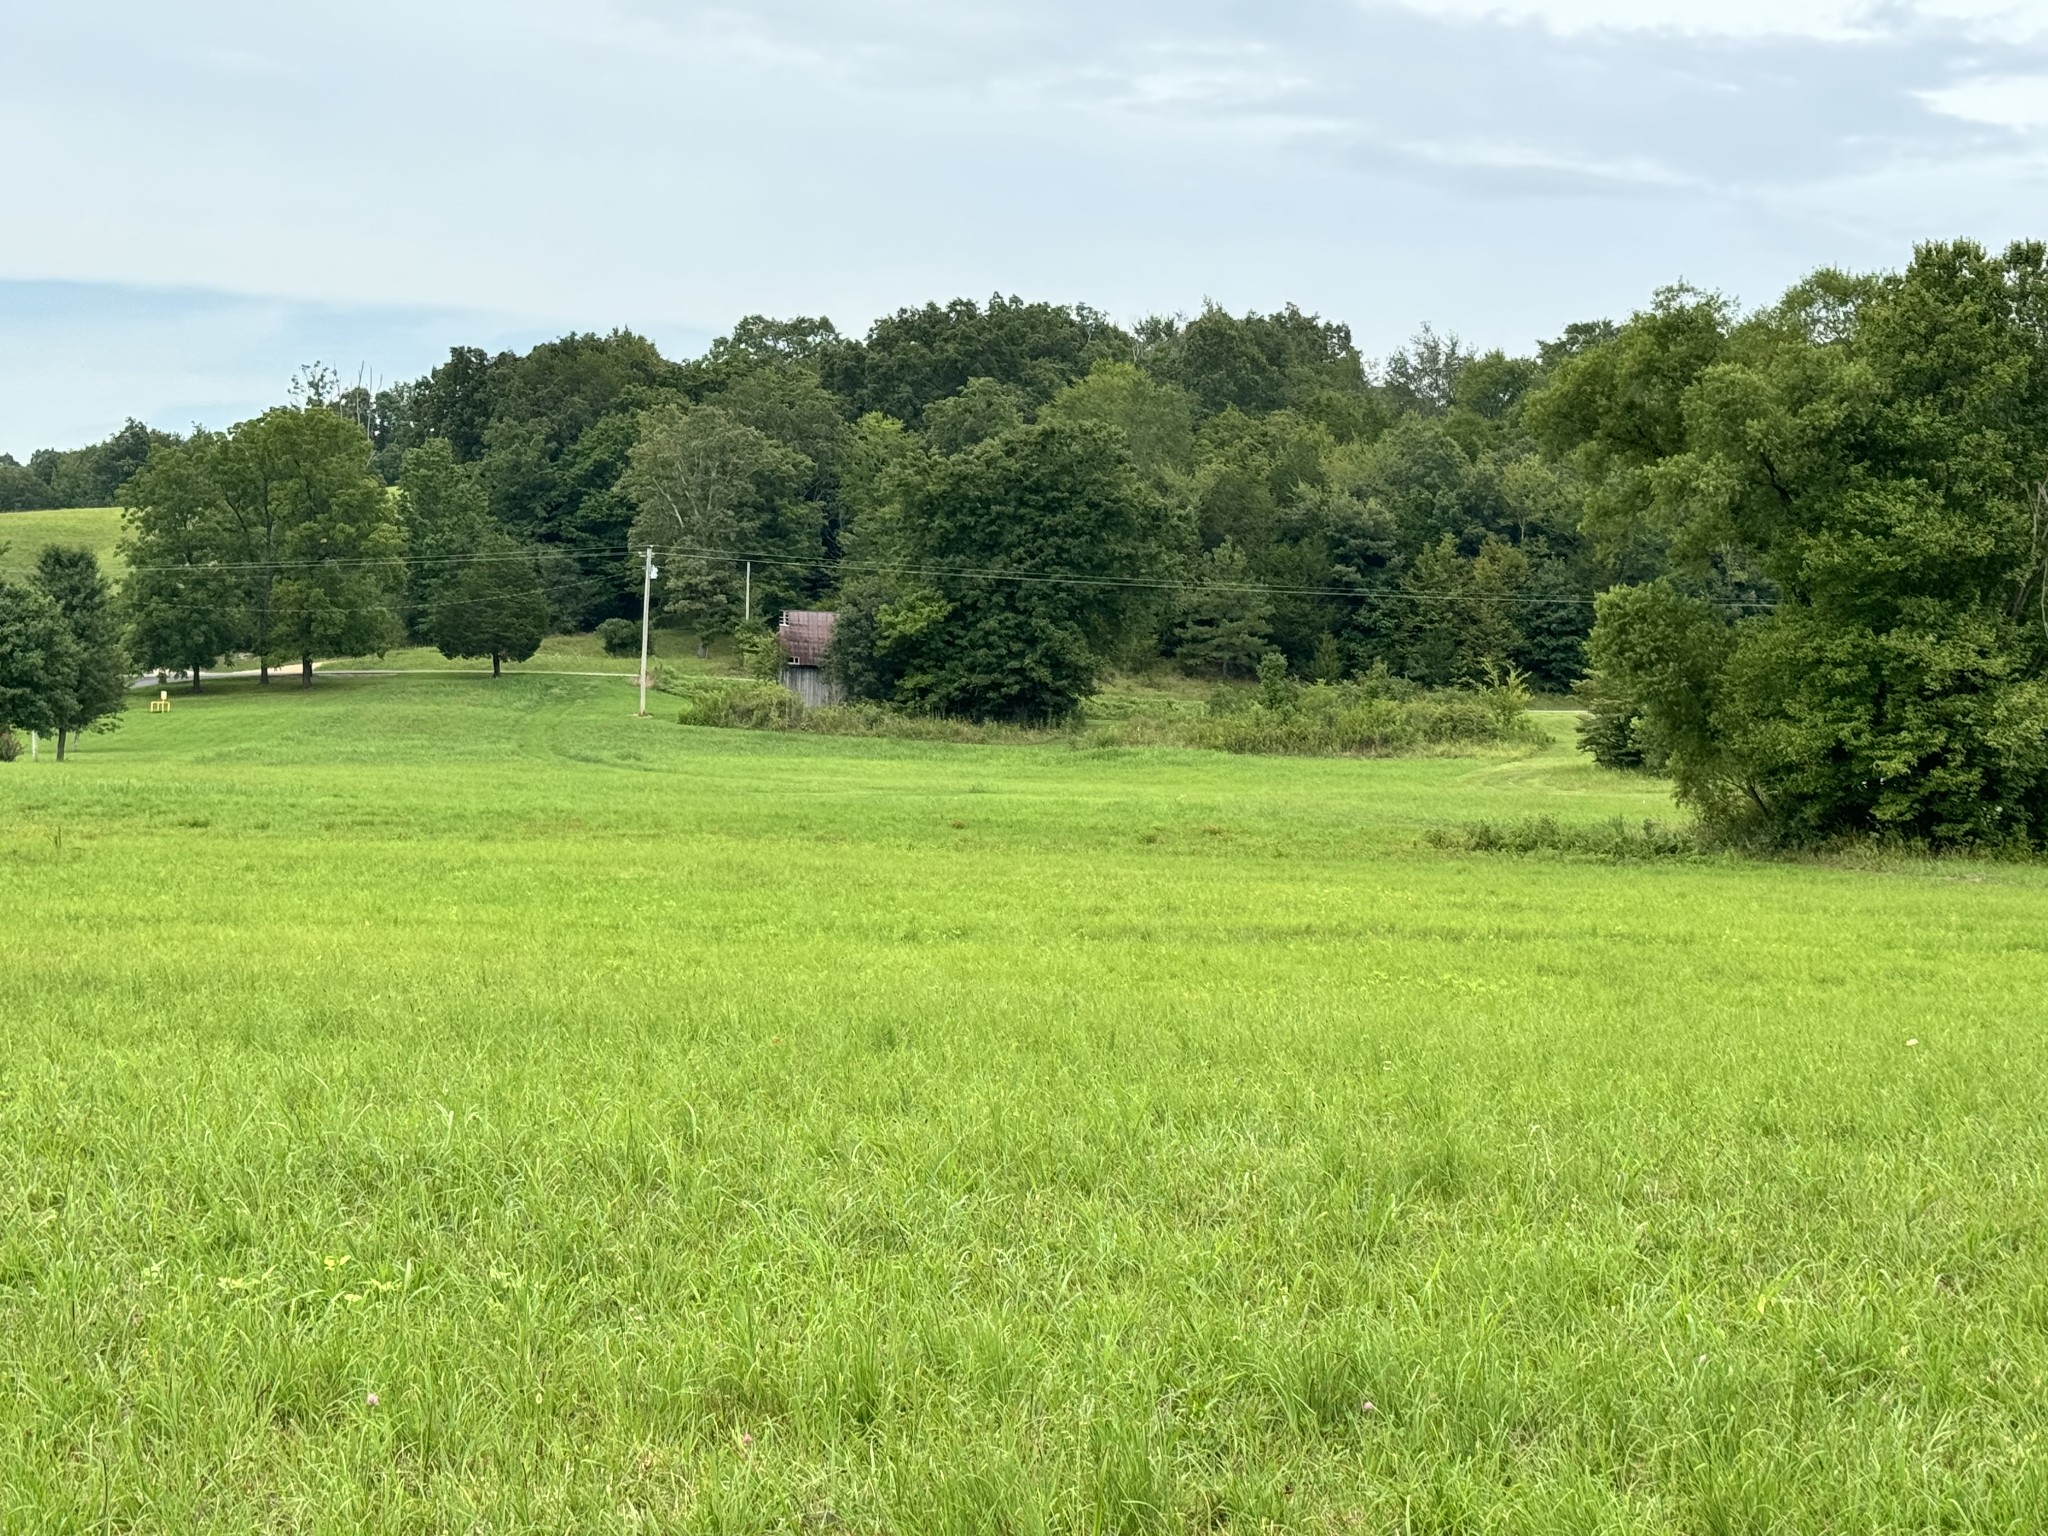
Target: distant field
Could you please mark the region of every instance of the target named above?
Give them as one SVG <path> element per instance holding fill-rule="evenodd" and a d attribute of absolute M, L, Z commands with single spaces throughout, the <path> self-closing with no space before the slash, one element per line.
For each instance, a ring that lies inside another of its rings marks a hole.
<path fill-rule="evenodd" d="M 32 567 L 41 548 L 50 543 L 85 546 L 96 551 L 111 574 L 120 575 L 126 568 L 115 556 L 115 546 L 122 533 L 122 509 L 104 508 L 43 510 L 0 514 L 0 571 L 22 571 Z"/>
<path fill-rule="evenodd" d="M 1596 770 L 1556 741 L 1521 757 L 1371 761 L 981 747 L 697 730 L 635 718 L 625 679 L 448 675 L 215 689 L 81 743 L 68 764 L 0 764 L 0 1531 L 2030 1532 L 2048 1505 L 2048 1051 L 2048 871 L 2029 865 L 1904 863 L 1866 870 L 1706 859 L 1629 864 L 1439 853 L 1424 834 L 1465 819 L 1670 817 L 1662 784 Z"/>

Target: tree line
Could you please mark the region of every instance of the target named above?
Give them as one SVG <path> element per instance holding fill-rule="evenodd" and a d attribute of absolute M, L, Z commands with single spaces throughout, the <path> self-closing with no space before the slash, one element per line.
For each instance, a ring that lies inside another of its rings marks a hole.
<path fill-rule="evenodd" d="M 1473 351 L 1427 328 L 1391 358 L 1364 358 L 1346 326 L 1297 309 L 1114 322 L 1093 309 L 1001 297 L 904 309 L 849 337 L 824 318 L 746 318 L 699 357 L 672 361 L 637 334 L 569 335 L 520 353 L 458 348 L 430 375 L 371 394 L 311 372 L 294 403 L 224 432 L 126 442 L 130 564 L 124 631 L 135 661 L 193 671 L 238 652 L 267 665 L 420 640 L 496 660 L 532 652 L 544 630 L 581 630 L 638 612 L 641 548 L 660 550 L 659 608 L 703 646 L 730 634 L 751 645 L 784 607 L 833 607 L 842 615 L 834 661 L 856 697 L 985 719 L 1044 720 L 1068 714 L 1109 668 L 1157 665 L 1245 677 L 1270 656 L 1302 680 L 1387 675 L 1442 688 L 1511 674 L 1588 700 L 1587 745 L 1606 763 L 1663 767 L 1715 827 L 1791 842 L 1873 831 L 1927 842 L 2042 841 L 2048 809 L 2044 562 L 2048 562 L 2041 246 L 1992 253 L 1962 242 L 1923 247 L 1898 274 L 1818 273 L 1758 312 L 1681 284 L 1624 321 L 1579 323 L 1524 355 Z"/>

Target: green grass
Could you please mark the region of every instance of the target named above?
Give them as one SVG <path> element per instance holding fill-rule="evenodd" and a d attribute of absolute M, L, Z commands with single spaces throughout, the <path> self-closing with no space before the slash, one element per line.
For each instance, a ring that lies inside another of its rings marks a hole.
<path fill-rule="evenodd" d="M 47 544 L 81 545 L 94 550 L 113 578 L 125 573 L 126 566 L 114 553 L 123 532 L 122 508 L 100 508 L 0 512 L 0 558 L 0 573 L 20 573 L 31 569 L 40 550 Z"/>
<path fill-rule="evenodd" d="M 220 689 L 84 742 L 67 765 L 0 765 L 0 1528 L 9 1531 L 2033 1531 L 2048 1498 L 2048 1271 L 2043 1271 L 2048 877 L 2031 865 L 1830 865 L 1446 852 L 1432 827 L 1671 819 L 1657 782 L 1601 773 L 1568 752 L 1569 718 L 1545 717 L 1554 745 L 1519 758 L 1358 761 L 964 746 L 704 730 L 630 718 L 631 690 L 603 679 L 455 676 Z"/>

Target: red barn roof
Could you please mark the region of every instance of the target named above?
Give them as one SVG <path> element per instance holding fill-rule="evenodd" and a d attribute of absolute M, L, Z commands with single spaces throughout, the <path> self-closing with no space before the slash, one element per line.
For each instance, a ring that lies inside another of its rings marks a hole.
<path fill-rule="evenodd" d="M 792 665 L 820 667 L 832 641 L 836 625 L 836 612 L 804 610 L 784 611 L 777 632 L 777 638 Z"/>

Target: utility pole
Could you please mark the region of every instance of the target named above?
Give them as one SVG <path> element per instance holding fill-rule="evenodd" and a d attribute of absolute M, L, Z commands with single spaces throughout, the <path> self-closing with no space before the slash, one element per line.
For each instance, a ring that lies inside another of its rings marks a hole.
<path fill-rule="evenodd" d="M 653 563 L 653 550 L 649 546 L 645 552 L 643 583 L 643 611 L 641 652 L 639 678 L 639 717 L 647 717 L 646 700 L 647 691 L 651 604 L 651 582 L 659 573 Z"/>

